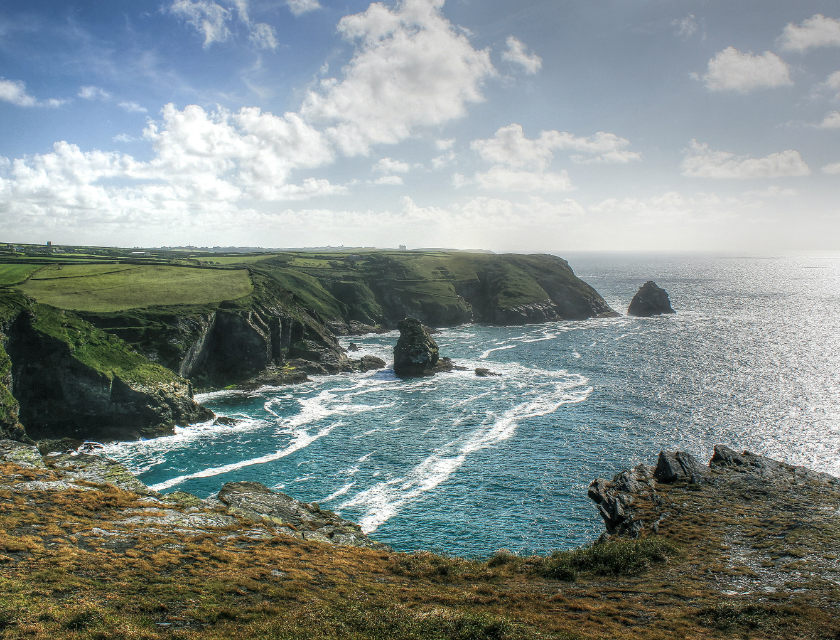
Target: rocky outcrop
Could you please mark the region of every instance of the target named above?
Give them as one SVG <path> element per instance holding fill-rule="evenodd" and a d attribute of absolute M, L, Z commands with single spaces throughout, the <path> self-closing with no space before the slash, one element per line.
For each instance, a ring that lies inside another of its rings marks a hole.
<path fill-rule="evenodd" d="M 420 321 L 415 318 L 406 318 L 398 323 L 400 335 L 394 350 L 394 372 L 400 376 L 416 376 L 431 375 L 434 371 L 440 360 L 438 345 Z"/>
<path fill-rule="evenodd" d="M 231 536 L 241 535 L 251 539 L 269 539 L 282 536 L 339 546 L 389 550 L 388 546 L 375 541 L 363 533 L 360 526 L 314 504 L 304 503 L 254 482 L 227 483 L 216 497 L 205 500 L 184 492 L 161 494 L 150 489 L 119 463 L 104 456 L 88 453 L 51 454 L 43 457 L 35 446 L 9 440 L 0 440 L 0 464 L 13 464 L 13 473 L 3 478 L 4 486 L 19 495 L 37 492 L 96 491 L 107 484 L 139 497 L 140 506 L 121 511 L 109 522 L 98 522 L 94 529 L 75 534 L 89 540 L 96 539 L 112 542 L 142 536 L 200 535 L 210 530 L 227 529 Z M 36 471 L 29 474 L 14 473 L 14 468 Z"/>
<path fill-rule="evenodd" d="M 653 281 L 649 281 L 642 285 L 633 298 L 628 308 L 628 315 L 640 317 L 647 317 L 664 314 L 671 314 L 675 313 L 671 306 L 668 294 L 665 290 L 658 287 Z"/>
<path fill-rule="evenodd" d="M 107 335 L 70 313 L 7 295 L 7 314 L 0 336 L 3 351 L 2 410 L 2 434 L 18 440 L 75 438 L 79 439 L 124 440 L 153 437 L 173 433 L 175 426 L 211 419 L 214 413 L 195 403 L 190 383 L 169 371 L 148 361 L 116 337 Z"/>
<path fill-rule="evenodd" d="M 217 498 L 227 506 L 228 513 L 256 522 L 263 522 L 282 530 L 284 534 L 304 540 L 322 542 L 339 546 L 349 546 L 379 549 L 388 549 L 388 547 L 369 538 L 362 532 L 360 526 L 352 522 L 341 518 L 333 512 L 321 509 L 317 503 L 310 504 L 301 502 L 279 492 L 275 492 L 258 482 L 237 482 L 224 484 Z"/>
<path fill-rule="evenodd" d="M 748 452 L 739 453 L 723 445 L 716 445 L 709 466 L 704 466 L 688 452 L 660 452 L 656 468 L 641 464 L 617 474 L 612 480 L 596 479 L 589 486 L 588 495 L 596 504 L 604 523 L 608 535 L 624 535 L 632 537 L 658 532 L 662 523 L 671 515 L 663 493 L 663 487 L 685 488 L 694 491 L 705 491 L 722 496 L 734 495 L 747 497 L 754 491 L 764 497 L 774 494 L 785 496 L 799 488 L 829 487 L 835 491 L 840 490 L 840 478 L 771 459 Z"/>
<path fill-rule="evenodd" d="M 501 376 L 501 374 L 494 372 L 489 369 L 479 367 L 474 370 L 476 377 L 497 377 Z"/>

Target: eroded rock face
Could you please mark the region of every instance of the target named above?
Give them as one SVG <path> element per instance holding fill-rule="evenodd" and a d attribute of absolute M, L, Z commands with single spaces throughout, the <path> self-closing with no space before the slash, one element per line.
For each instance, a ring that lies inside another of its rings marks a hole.
<path fill-rule="evenodd" d="M 616 475 L 612 480 L 596 479 L 589 485 L 588 496 L 597 504 L 608 534 L 636 537 L 647 532 L 658 532 L 660 524 L 671 515 L 666 509 L 659 485 L 671 485 L 679 490 L 720 492 L 724 490 L 744 497 L 754 490 L 763 495 L 774 494 L 781 495 L 807 486 L 840 489 L 840 478 L 771 459 L 748 452 L 739 453 L 723 445 L 715 445 L 713 456 L 708 466 L 704 466 L 693 456 L 685 452 L 660 452 L 656 468 L 641 465 Z"/>
<path fill-rule="evenodd" d="M 341 546 L 351 546 L 381 549 L 388 549 L 386 545 L 372 540 L 362 533 L 360 526 L 342 518 L 330 511 L 323 510 L 316 504 L 303 503 L 282 493 L 273 491 L 258 482 L 237 482 L 225 484 L 218 495 L 219 500 L 227 506 L 230 513 L 255 522 L 262 522 L 286 529 L 286 535 L 291 535 L 300 539 L 324 542 Z"/>
<path fill-rule="evenodd" d="M 671 314 L 675 313 L 671 306 L 669 297 L 666 291 L 658 286 L 653 281 L 649 281 L 640 287 L 639 291 L 635 295 L 628 308 L 628 315 L 640 317 L 647 317 L 664 314 Z"/>
<path fill-rule="evenodd" d="M 106 375 L 76 358 L 67 343 L 45 335 L 33 328 L 29 314 L 22 313 L 9 331 L 7 350 L 11 359 L 12 392 L 19 405 L 19 418 L 29 437 L 36 440 L 48 438 L 69 438 L 107 440 L 127 440 L 155 437 L 174 433 L 174 427 L 211 419 L 214 414 L 194 401 L 192 389 L 188 381 L 174 377 L 165 380 L 141 382 L 123 379 L 117 375 Z"/>
<path fill-rule="evenodd" d="M 418 319 L 414 318 L 406 318 L 398 323 L 400 336 L 394 350 L 394 372 L 400 376 L 417 376 L 430 375 L 440 360 L 438 345 Z"/>

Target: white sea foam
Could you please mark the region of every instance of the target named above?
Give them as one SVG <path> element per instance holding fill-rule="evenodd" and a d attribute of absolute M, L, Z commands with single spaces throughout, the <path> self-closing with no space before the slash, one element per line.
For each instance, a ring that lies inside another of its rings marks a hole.
<path fill-rule="evenodd" d="M 151 486 L 151 490 L 161 491 L 172 487 L 191 479 L 211 477 L 231 472 L 245 467 L 259 465 L 278 460 L 308 446 L 313 442 L 327 435 L 336 427 L 343 423 L 338 422 L 322 428 L 316 434 L 311 434 L 304 429 L 299 429 L 295 434 L 290 444 L 286 447 L 273 453 L 247 460 L 202 470 L 191 474 L 182 475 Z"/>
<path fill-rule="evenodd" d="M 353 482 L 349 482 L 328 496 L 320 500 L 321 503 L 325 503 L 333 500 L 343 495 L 347 494 L 350 490 L 357 483 Z"/>
<path fill-rule="evenodd" d="M 366 534 L 372 532 L 395 515 L 406 505 L 416 500 L 445 481 L 463 465 L 469 455 L 486 448 L 492 447 L 512 437 L 520 421 L 553 413 L 563 405 L 585 401 L 592 392 L 592 387 L 579 388 L 587 380 L 581 376 L 566 376 L 564 381 L 555 383 L 552 390 L 540 389 L 532 391 L 537 397 L 518 404 L 500 415 L 490 412 L 481 427 L 439 448 L 408 472 L 405 476 L 392 478 L 374 485 L 340 504 L 338 508 L 360 507 L 365 510 L 359 522 Z"/>
<path fill-rule="evenodd" d="M 490 354 L 499 351 L 513 349 L 519 345 L 508 345 L 506 346 L 498 347 L 489 349 L 483 352 L 479 357 L 480 360 L 484 360 L 488 358 Z"/>

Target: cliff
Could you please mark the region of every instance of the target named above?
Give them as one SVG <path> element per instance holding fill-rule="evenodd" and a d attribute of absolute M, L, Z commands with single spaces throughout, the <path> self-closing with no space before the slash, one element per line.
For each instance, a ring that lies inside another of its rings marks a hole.
<path fill-rule="evenodd" d="M 247 482 L 225 484 L 218 496 L 203 500 L 185 493 L 155 494 L 114 462 L 92 454 L 40 456 L 35 448 L 0 440 L 0 571 L 5 589 L 0 607 L 0 632 L 7 637 L 58 638 L 70 637 L 173 638 L 324 638 L 440 640 L 595 640 L 622 636 L 653 640 L 668 638 L 830 639 L 840 634 L 837 591 L 838 479 L 757 456 L 718 447 L 709 468 L 683 454 L 672 454 L 654 468 L 642 465 L 601 483 L 606 495 L 623 496 L 630 520 L 642 519 L 642 528 L 581 548 L 534 557 L 501 550 L 486 559 L 464 559 L 425 552 L 397 553 L 361 534 L 357 526 L 319 507 Z"/>
<path fill-rule="evenodd" d="M 573 320 L 617 315 L 594 289 L 576 277 L 566 261 L 551 255 L 531 255 L 430 252 L 405 252 L 371 251 L 355 255 L 339 254 L 282 254 L 258 261 L 250 268 L 290 287 L 300 302 L 334 324 L 336 331 L 350 333 L 352 322 L 392 329 L 405 317 L 415 317 L 430 326 L 452 326 L 472 322 L 506 325 L 562 320 Z"/>
<path fill-rule="evenodd" d="M 0 295 L 2 314 L 0 321 L 0 361 L 4 373 L 0 390 L 2 405 L 2 427 L 7 436 L 20 440 L 73 438 L 118 439 L 134 439 L 173 433 L 175 426 L 210 419 L 214 415 L 192 400 L 192 388 L 188 381 L 137 353 L 122 340 L 97 329 L 74 314 L 36 303 L 17 293 L 8 291 Z"/>

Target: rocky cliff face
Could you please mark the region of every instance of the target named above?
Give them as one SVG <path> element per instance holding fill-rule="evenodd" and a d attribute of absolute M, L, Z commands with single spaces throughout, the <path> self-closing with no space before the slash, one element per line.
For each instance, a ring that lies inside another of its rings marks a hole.
<path fill-rule="evenodd" d="M 285 290 L 269 278 L 256 274 L 254 278 L 255 293 L 243 299 L 221 303 L 210 308 L 188 309 L 176 314 L 170 309 L 133 310 L 125 313 L 83 315 L 97 326 L 126 340 L 152 361 L 158 362 L 192 381 L 201 388 L 221 387 L 246 381 L 266 371 L 282 367 L 292 360 L 301 359 L 316 364 L 323 373 L 350 371 L 355 368 L 326 324 L 295 301 L 293 293 Z"/>
<path fill-rule="evenodd" d="M 213 414 L 192 400 L 192 389 L 187 381 L 171 375 L 155 379 L 134 378 L 100 370 L 75 357 L 73 345 L 40 331 L 35 324 L 37 311 L 25 311 L 20 313 L 8 332 L 7 350 L 11 361 L 12 394 L 19 403 L 19 417 L 30 437 L 36 439 L 53 438 L 136 439 L 174 433 L 174 426 L 213 418 Z"/>
<path fill-rule="evenodd" d="M 190 383 L 164 368 L 150 362 L 116 337 L 105 334 L 71 313 L 36 304 L 16 294 L 5 293 L 0 301 L 2 312 L 0 327 L 0 427 L 7 437 L 23 441 L 32 439 L 89 438 L 127 440 L 173 433 L 174 426 L 210 419 L 214 414 L 193 401 Z"/>
<path fill-rule="evenodd" d="M 671 314 L 675 313 L 671 306 L 667 292 L 652 281 L 649 281 L 642 285 L 633 298 L 628 308 L 628 315 L 642 317 L 647 317 L 664 314 Z"/>

